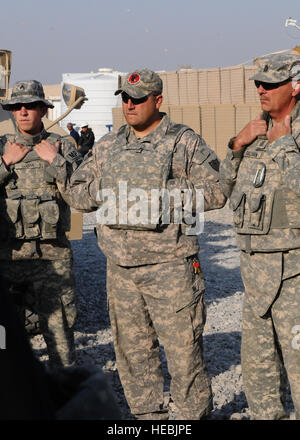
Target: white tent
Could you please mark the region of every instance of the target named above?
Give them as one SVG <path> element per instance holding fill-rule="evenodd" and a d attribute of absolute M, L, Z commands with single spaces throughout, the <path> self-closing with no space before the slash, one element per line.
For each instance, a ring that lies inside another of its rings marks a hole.
<path fill-rule="evenodd" d="M 72 122 L 76 130 L 80 131 L 82 123 L 87 122 L 94 133 L 96 141 L 104 135 L 109 132 L 112 127 L 113 122 L 112 115 L 112 107 L 121 107 L 121 101 L 119 96 L 113 96 L 118 87 L 118 77 L 123 73 L 107 69 L 99 69 L 97 73 L 65 73 L 62 77 L 62 83 L 72 84 L 83 88 L 88 99 L 83 105 L 80 110 L 73 110 L 67 117 L 62 120 L 61 125 L 65 130 L 68 122 Z M 67 109 L 63 99 L 61 101 L 61 110 L 62 114 Z"/>

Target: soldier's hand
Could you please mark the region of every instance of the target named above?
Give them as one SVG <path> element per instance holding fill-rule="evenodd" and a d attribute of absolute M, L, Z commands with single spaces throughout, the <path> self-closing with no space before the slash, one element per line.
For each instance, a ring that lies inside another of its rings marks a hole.
<path fill-rule="evenodd" d="M 5 151 L 2 157 L 2 159 L 7 166 L 14 164 L 15 164 L 23 159 L 30 150 L 30 148 L 21 144 L 17 143 L 12 143 L 8 141 L 7 144 Z"/>
<path fill-rule="evenodd" d="M 267 137 L 270 143 L 274 142 L 276 140 L 280 137 L 291 133 L 291 119 L 289 115 L 287 115 L 284 120 L 285 121 L 279 122 L 274 122 L 274 124 L 272 128 L 267 132 Z"/>
<path fill-rule="evenodd" d="M 60 142 L 56 142 L 55 145 L 51 144 L 50 142 L 46 140 L 42 140 L 39 144 L 35 145 L 34 149 L 41 159 L 48 162 L 50 165 L 58 153 L 60 145 Z"/>
<path fill-rule="evenodd" d="M 267 134 L 267 124 L 265 120 L 261 119 L 261 114 L 256 119 L 249 122 L 239 133 L 236 137 L 233 143 L 233 150 L 238 150 L 242 149 L 246 145 L 248 145 L 254 141 L 258 136 Z"/>

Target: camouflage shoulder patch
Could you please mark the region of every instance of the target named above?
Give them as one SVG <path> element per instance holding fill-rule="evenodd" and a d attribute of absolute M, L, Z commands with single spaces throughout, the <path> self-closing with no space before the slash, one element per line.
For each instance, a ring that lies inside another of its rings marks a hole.
<path fill-rule="evenodd" d="M 78 157 L 79 153 L 75 150 L 68 152 L 67 156 L 70 160 L 74 160 Z"/>
<path fill-rule="evenodd" d="M 7 136 L 5 135 L 1 135 L 0 138 L 0 144 L 3 145 L 7 142 Z"/>
<path fill-rule="evenodd" d="M 74 149 L 71 149 L 73 150 L 67 152 L 67 154 L 64 154 L 64 156 L 65 160 L 74 166 L 75 163 L 76 165 L 76 169 L 83 161 L 83 159 L 80 153 Z"/>
<path fill-rule="evenodd" d="M 15 142 L 16 136 L 13 134 L 7 134 L 0 136 L 0 154 L 2 155 L 4 151 L 4 148 L 7 142 L 9 141 L 13 143 Z"/>
<path fill-rule="evenodd" d="M 61 143 L 60 154 L 64 157 L 66 161 L 72 164 L 75 163 L 78 165 L 82 162 L 82 157 L 78 150 L 76 149 L 74 145 L 69 139 L 65 137 L 61 137 L 60 139 Z"/>
<path fill-rule="evenodd" d="M 7 141 L 14 142 L 15 142 L 16 138 L 16 134 L 6 134 L 0 137 L 2 143 L 2 140 L 5 144 Z"/>

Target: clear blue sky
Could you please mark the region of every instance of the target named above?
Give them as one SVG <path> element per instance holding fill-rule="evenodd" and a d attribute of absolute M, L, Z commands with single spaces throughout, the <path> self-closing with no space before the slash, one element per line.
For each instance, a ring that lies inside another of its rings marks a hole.
<path fill-rule="evenodd" d="M 284 27 L 285 19 L 290 16 L 296 19 L 300 27 L 300 0 L 179 0 L 105 0 L 24 0 L 2 1 L 0 20 L 1 48 L 11 50 L 13 54 L 11 84 L 17 80 L 36 78 L 46 84 L 60 83 L 63 73 L 71 73 L 95 71 L 102 66 L 125 72 L 138 67 L 148 67 L 154 70 L 176 70 L 182 65 L 190 65 L 195 68 L 203 68 L 236 65 L 263 54 L 294 47 L 300 44 L 300 29 Z"/>

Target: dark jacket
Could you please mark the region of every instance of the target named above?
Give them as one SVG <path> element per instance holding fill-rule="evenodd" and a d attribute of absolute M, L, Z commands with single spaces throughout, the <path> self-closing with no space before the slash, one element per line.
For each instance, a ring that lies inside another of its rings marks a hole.
<path fill-rule="evenodd" d="M 73 128 L 70 132 L 70 134 L 74 139 L 77 144 L 78 144 L 79 140 L 80 137 L 78 132 L 74 129 Z"/>
<path fill-rule="evenodd" d="M 87 128 L 86 132 L 81 131 L 81 133 L 78 144 L 79 148 L 78 150 L 81 154 L 83 156 L 93 147 L 95 139 L 94 134 L 91 128 Z"/>

